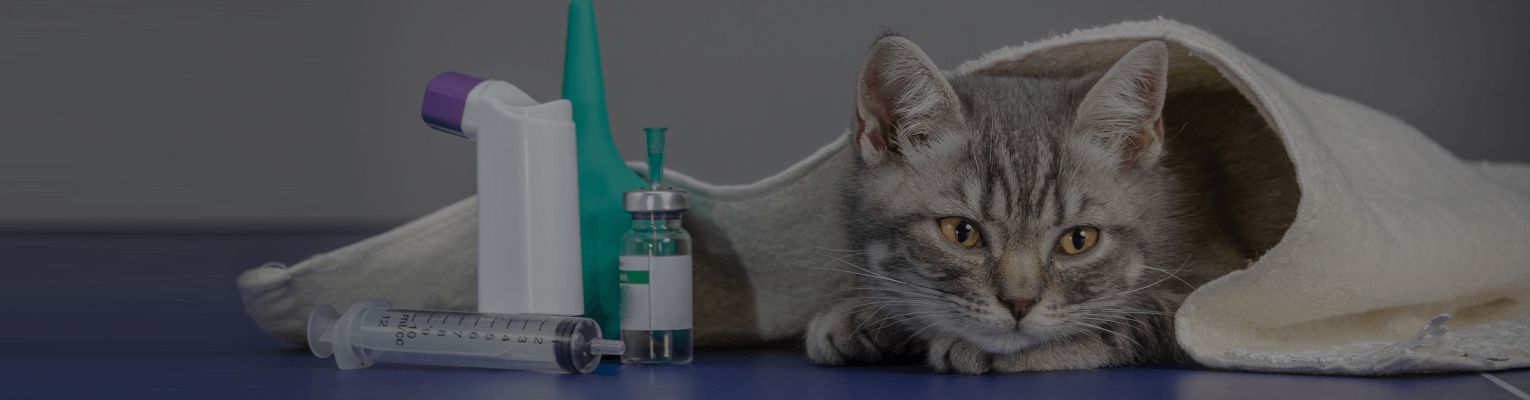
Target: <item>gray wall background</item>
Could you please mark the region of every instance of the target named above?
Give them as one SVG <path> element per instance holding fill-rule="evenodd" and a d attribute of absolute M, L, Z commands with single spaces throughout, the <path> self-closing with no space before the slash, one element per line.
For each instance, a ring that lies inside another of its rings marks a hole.
<path fill-rule="evenodd" d="M 513 82 L 543 102 L 560 97 L 566 6 L 565 1 L 295 1 L 3 2 L 0 10 L 0 230 L 153 228 L 238 229 L 380 228 L 407 221 L 474 193 L 473 143 L 431 130 L 418 117 L 424 84 L 446 69 Z M 1415 125 L 1461 158 L 1530 162 L 1530 134 L 1524 126 L 1530 104 L 1530 3 L 1522 1 L 1442 2 L 1404 1 L 1290 1 L 1247 3 L 1212 1 L 799 1 L 739 2 L 667 1 L 596 2 L 611 118 L 617 145 L 628 160 L 642 157 L 642 126 L 669 125 L 670 167 L 710 182 L 742 185 L 778 172 L 837 137 L 849 123 L 854 78 L 865 49 L 885 29 L 895 29 L 922 46 L 939 66 L 948 69 L 991 50 L 1081 28 L 1162 16 L 1205 28 L 1309 86 L 1363 102 Z"/>

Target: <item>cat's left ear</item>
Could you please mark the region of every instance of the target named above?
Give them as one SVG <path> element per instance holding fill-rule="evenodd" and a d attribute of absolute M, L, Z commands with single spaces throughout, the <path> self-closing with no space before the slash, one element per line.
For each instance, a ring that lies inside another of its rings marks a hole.
<path fill-rule="evenodd" d="M 1154 40 L 1139 45 L 1114 64 L 1087 94 L 1079 107 L 1074 126 L 1075 131 L 1085 135 L 1095 144 L 1115 154 L 1125 166 L 1147 166 L 1155 164 L 1163 152 L 1164 133 L 1162 115 L 1167 90 L 1168 50 L 1164 42 Z"/>

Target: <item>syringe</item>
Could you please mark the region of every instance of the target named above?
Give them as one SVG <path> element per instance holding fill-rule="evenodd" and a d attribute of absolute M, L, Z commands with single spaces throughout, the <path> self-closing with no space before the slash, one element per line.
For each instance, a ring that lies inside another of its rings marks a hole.
<path fill-rule="evenodd" d="M 363 301 L 355 304 L 342 316 L 329 304 L 318 306 L 309 317 L 307 336 L 310 348 L 317 357 L 326 358 L 333 354 L 341 370 L 368 368 L 376 362 L 563 372 L 581 374 L 593 371 L 603 355 L 622 354 L 624 347 L 621 341 L 600 339 L 600 329 L 596 321 L 587 318 L 573 317 L 391 309 L 386 301 Z"/>

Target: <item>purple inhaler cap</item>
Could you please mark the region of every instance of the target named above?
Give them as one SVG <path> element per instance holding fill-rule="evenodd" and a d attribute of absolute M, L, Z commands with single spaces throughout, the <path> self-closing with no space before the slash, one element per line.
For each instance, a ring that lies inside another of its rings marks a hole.
<path fill-rule="evenodd" d="M 483 79 L 455 72 L 445 72 L 438 75 L 428 83 L 422 106 L 422 116 L 425 122 L 432 128 L 458 136 L 466 137 L 462 131 L 462 122 L 465 104 L 470 93 Z"/>

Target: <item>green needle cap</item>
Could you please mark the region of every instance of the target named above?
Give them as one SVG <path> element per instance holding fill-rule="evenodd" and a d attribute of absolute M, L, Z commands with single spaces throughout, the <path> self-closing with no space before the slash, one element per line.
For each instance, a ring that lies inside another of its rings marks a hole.
<path fill-rule="evenodd" d="M 660 190 L 660 186 L 663 176 L 665 137 L 666 127 L 648 127 L 644 129 L 647 134 L 647 149 L 649 169 L 650 182 L 654 190 Z"/>

